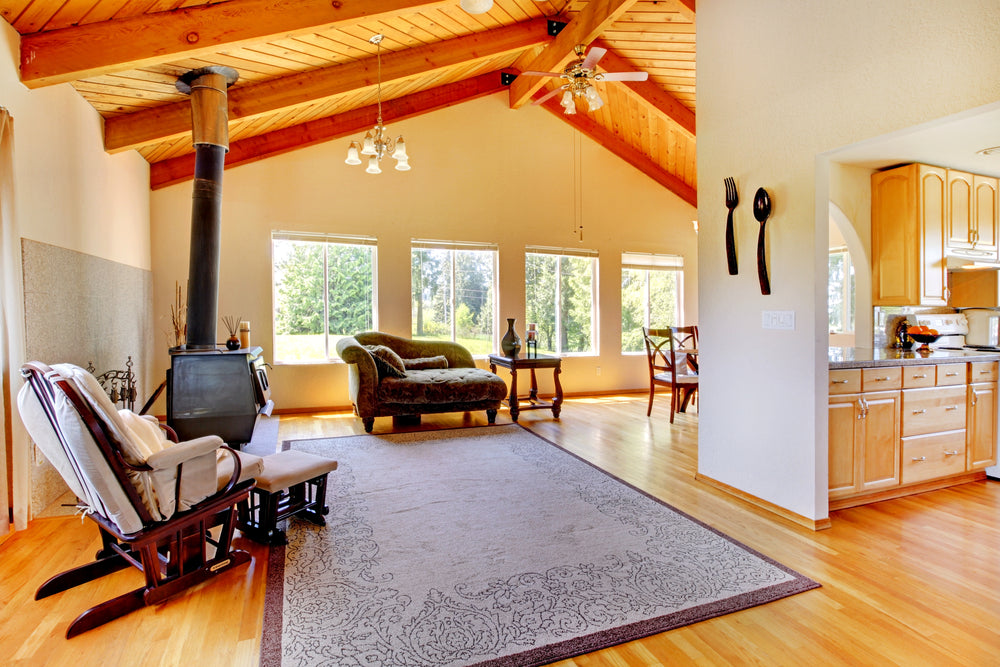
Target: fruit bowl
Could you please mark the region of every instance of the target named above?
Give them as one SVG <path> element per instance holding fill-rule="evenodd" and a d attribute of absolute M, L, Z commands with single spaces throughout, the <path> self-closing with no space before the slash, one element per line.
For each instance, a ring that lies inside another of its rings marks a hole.
<path fill-rule="evenodd" d="M 920 344 L 925 344 L 932 343 L 938 340 L 942 336 L 939 334 L 913 333 L 907 332 L 907 336 L 912 340 Z"/>

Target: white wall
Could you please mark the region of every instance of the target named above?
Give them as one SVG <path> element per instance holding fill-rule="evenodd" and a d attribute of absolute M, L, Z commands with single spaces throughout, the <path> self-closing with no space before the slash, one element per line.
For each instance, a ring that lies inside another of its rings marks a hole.
<path fill-rule="evenodd" d="M 344 164 L 348 139 L 335 141 L 225 171 L 223 191 L 223 228 L 219 314 L 242 315 L 252 323 L 252 344 L 263 346 L 266 358 L 272 359 L 270 236 L 272 230 L 365 234 L 378 237 L 379 329 L 404 336 L 410 335 L 410 242 L 413 238 L 491 242 L 499 244 L 499 326 L 515 316 L 519 333 L 524 331 L 524 245 L 593 248 L 600 252 L 600 357 L 571 358 L 565 362 L 562 383 L 567 393 L 648 387 L 644 356 L 620 356 L 620 255 L 622 250 L 682 254 L 686 260 L 685 319 L 697 323 L 697 237 L 692 227 L 695 209 L 643 174 L 586 138 L 580 143 L 583 195 L 579 202 L 574 196 L 575 130 L 537 106 L 511 111 L 503 93 L 389 126 L 392 133 L 405 135 L 413 169 L 402 174 L 388 167 L 378 176 Z M 163 370 L 169 365 L 166 336 L 176 280 L 185 285 L 188 269 L 191 185 L 190 181 L 151 193 L 155 306 Z M 276 367 L 270 372 L 277 409 L 349 405 L 345 366 L 338 364 Z M 583 241 L 574 232 L 577 202 L 582 207 Z M 549 380 L 540 378 L 543 393 Z"/>
<path fill-rule="evenodd" d="M 25 340 L 20 239 L 25 238 L 149 271 L 150 263 L 148 164 L 135 151 L 113 156 L 104 153 L 102 120 L 96 111 L 68 84 L 30 91 L 18 81 L 19 37 L 10 25 L 0 20 L 0 102 L 13 116 L 14 158 L 14 221 L 4 220 L 12 247 L 4 249 L 3 286 L 12 343 L 3 367 L 9 375 L 4 380 L 13 396 L 23 384 L 17 371 L 24 361 Z M 13 419 L 8 462 L 13 484 L 15 526 L 23 528 L 31 514 L 28 505 L 32 467 L 30 443 L 18 419 Z M 105 294 L 110 298 L 95 302 L 97 306 L 121 310 L 121 305 L 114 302 L 115 287 L 112 275 L 106 284 L 90 285 L 91 291 Z M 136 364 L 140 382 L 151 377 L 151 362 L 148 369 Z M 133 326 L 140 337 L 150 324 L 142 320 Z M 85 364 L 87 359 L 42 359 L 47 362 L 74 361 Z M 63 326 L 71 330 L 75 322 L 66 321 Z M 52 290 L 60 290 L 56 280 Z"/>
<path fill-rule="evenodd" d="M 814 520 L 826 517 L 826 255 L 830 168 L 821 152 L 995 101 L 1000 95 L 1000 6 L 993 0 L 964 0 L 943 4 L 903 0 L 819 2 L 815 0 L 715 0 L 698 6 L 698 110 L 699 218 L 701 225 L 699 292 L 702 362 L 698 472 Z M 759 185 L 768 188 L 775 207 L 767 232 L 772 296 L 760 295 L 753 260 L 758 226 L 752 215 L 752 195 Z M 736 213 L 741 273 L 733 278 L 725 271 L 722 178 L 736 177 L 742 201 Z M 795 310 L 795 331 L 762 330 L 761 310 Z"/>
<path fill-rule="evenodd" d="M 29 91 L 18 79 L 18 34 L 8 23 L 0 21 L 0 49 L 7 55 L 0 59 L 0 104 L 10 111 L 14 119 L 16 208 L 21 233 L 24 237 L 144 269 L 150 269 L 148 163 L 134 151 L 111 156 L 103 150 L 103 121 L 97 112 L 68 84 Z"/>

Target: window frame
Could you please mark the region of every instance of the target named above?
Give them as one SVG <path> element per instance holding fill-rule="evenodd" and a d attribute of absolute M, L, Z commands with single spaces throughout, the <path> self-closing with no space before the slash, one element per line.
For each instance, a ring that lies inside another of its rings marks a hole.
<path fill-rule="evenodd" d="M 362 235 L 339 234 L 319 232 L 302 232 L 282 230 L 271 230 L 271 292 L 272 296 L 271 311 L 273 364 L 278 365 L 296 366 L 344 363 L 331 347 L 331 333 L 329 329 L 329 312 L 330 308 L 328 287 L 329 271 L 329 246 L 358 246 L 371 248 L 371 268 L 372 330 L 378 330 L 378 244 L 377 237 Z M 285 241 L 323 244 L 323 272 L 324 278 L 323 301 L 323 342 L 325 359 L 295 360 L 279 360 L 278 355 L 278 328 L 276 322 L 277 288 L 275 258 L 275 241 Z"/>
<path fill-rule="evenodd" d="M 591 325 L 590 329 L 591 349 L 583 352 L 568 352 L 558 349 L 562 341 L 563 325 L 560 308 L 562 289 L 562 262 L 557 260 L 554 303 L 555 309 L 555 329 L 554 338 L 557 348 L 551 352 L 558 357 L 600 357 L 600 315 L 599 302 L 600 288 L 599 281 L 600 273 L 599 250 L 566 248 L 543 246 L 525 246 L 525 271 L 527 271 L 527 255 L 532 254 L 560 257 L 568 257 L 585 258 L 591 260 Z M 525 275 L 525 308 L 527 308 L 527 275 Z"/>
<path fill-rule="evenodd" d="M 643 313 L 643 326 L 651 329 L 650 271 L 676 272 L 676 302 L 677 322 L 668 326 L 684 326 L 684 281 L 685 275 L 683 255 L 659 253 L 622 252 L 621 263 L 621 271 L 631 270 L 636 271 L 644 271 L 644 301 L 646 306 Z M 620 349 L 621 355 L 645 355 L 645 350 L 627 351 Z M 624 334 L 620 338 L 619 348 L 623 346 Z M 625 303 L 620 295 L 620 304 Z"/>
<path fill-rule="evenodd" d="M 828 257 L 828 301 L 827 305 L 828 319 L 828 334 L 854 335 L 856 331 L 856 291 L 855 286 L 852 282 L 852 278 L 856 279 L 856 274 L 850 251 L 846 246 L 838 246 L 829 248 Z M 844 279 L 841 285 L 841 318 L 844 325 L 844 330 L 835 331 L 830 325 L 829 315 L 830 311 L 829 294 L 829 259 L 835 255 L 842 255 L 844 268 Z"/>
<path fill-rule="evenodd" d="M 449 300 L 451 316 L 449 326 L 450 339 L 430 339 L 434 340 L 446 340 L 457 343 L 458 325 L 456 295 L 456 252 L 490 252 L 492 261 L 492 279 L 489 286 L 492 291 L 492 307 L 490 333 L 490 348 L 495 351 L 499 345 L 500 335 L 498 331 L 499 313 L 499 247 L 498 243 L 486 242 L 416 239 L 410 241 L 410 257 L 412 266 L 413 254 L 415 250 L 444 250 L 450 252 L 450 289 Z M 411 269 L 410 287 L 411 293 L 411 322 L 410 327 L 411 337 L 415 336 L 413 330 L 415 323 L 412 316 L 413 308 L 412 294 L 413 290 L 412 268 Z M 486 359 L 489 353 L 483 354 L 473 353 L 473 358 Z"/>

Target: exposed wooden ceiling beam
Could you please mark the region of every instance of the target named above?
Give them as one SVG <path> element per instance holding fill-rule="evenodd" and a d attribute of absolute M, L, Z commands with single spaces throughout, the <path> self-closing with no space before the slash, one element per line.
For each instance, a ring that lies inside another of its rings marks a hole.
<path fill-rule="evenodd" d="M 298 0 L 292 2 L 277 0 L 230 0 L 230 1 L 89 24 L 21 36 L 21 81 L 30 89 L 139 67 L 172 59 L 189 58 L 252 42 L 264 41 L 354 24 L 378 15 L 380 19 L 453 5 L 455 1 L 399 0 Z"/>
<path fill-rule="evenodd" d="M 556 95 L 540 105 L 623 160 L 635 167 L 691 205 L 697 208 L 697 191 L 692 187 L 648 158 L 644 153 L 633 148 L 611 132 L 599 125 L 585 114 L 565 115 Z"/>
<path fill-rule="evenodd" d="M 546 48 L 528 64 L 520 63 L 514 65 L 521 71 L 529 70 L 542 71 L 560 71 L 574 56 L 573 47 L 579 44 L 589 44 L 634 4 L 637 0 L 590 0 L 584 9 L 575 16 Z M 545 85 L 546 78 L 536 76 L 520 76 L 512 85 L 510 91 L 510 108 L 519 108 L 529 101 L 534 94 Z"/>
<path fill-rule="evenodd" d="M 694 139 L 696 132 L 696 121 L 695 114 L 672 95 L 653 82 L 648 81 L 629 81 L 607 85 L 624 85 L 652 106 L 653 111 L 657 112 L 667 120 L 675 124 L 690 137 Z M 599 39 L 592 44 L 608 50 L 599 63 L 601 69 L 611 72 L 636 70 L 637 69 L 612 50 L 608 44 Z"/>
<path fill-rule="evenodd" d="M 696 17 L 696 0 L 674 0 L 674 3 L 678 12 L 688 20 L 695 21 Z"/>
<path fill-rule="evenodd" d="M 369 130 L 376 124 L 378 105 L 371 105 L 338 115 L 312 121 L 232 142 L 225 163 L 225 169 L 253 162 L 284 153 Z M 458 82 L 444 85 L 384 102 L 382 106 L 383 121 L 386 125 L 498 92 L 506 88 L 501 82 L 501 72 L 492 72 Z M 194 171 L 194 153 L 150 164 L 150 187 L 154 190 L 192 179 Z"/>
<path fill-rule="evenodd" d="M 418 75 L 422 76 L 458 64 L 469 65 L 548 42 L 553 38 L 546 33 L 546 20 L 535 19 L 510 26 L 382 55 L 382 84 Z M 375 86 L 377 82 L 377 59 L 372 57 L 357 62 L 315 70 L 245 86 L 238 84 L 229 89 L 229 120 L 251 117 L 280 109 L 301 106 L 363 88 Z M 184 135 L 191 130 L 190 104 L 187 100 L 105 120 L 105 151 L 118 152 Z"/>

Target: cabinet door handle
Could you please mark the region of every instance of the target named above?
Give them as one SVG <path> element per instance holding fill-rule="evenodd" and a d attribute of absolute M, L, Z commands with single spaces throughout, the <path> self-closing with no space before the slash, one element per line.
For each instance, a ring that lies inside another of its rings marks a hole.
<path fill-rule="evenodd" d="M 955 456 L 959 454 L 960 453 L 956 450 L 952 451 L 945 451 L 944 454 L 946 457 Z"/>
<path fill-rule="evenodd" d="M 927 378 L 927 374 L 915 374 L 911 376 L 914 379 L 923 379 Z"/>
<path fill-rule="evenodd" d="M 947 377 L 954 377 L 958 375 L 958 373 L 956 372 L 946 372 L 945 375 Z"/>
<path fill-rule="evenodd" d="M 979 373 L 981 375 L 987 375 L 992 373 L 992 371 L 987 369 L 988 370 L 980 370 Z"/>
<path fill-rule="evenodd" d="M 945 406 L 945 411 L 950 411 L 957 410 L 958 408 L 958 406 Z"/>
<path fill-rule="evenodd" d="M 916 415 L 919 414 L 924 414 L 928 411 L 925 409 L 920 409 L 918 410 L 914 410 L 913 409 L 912 414 Z"/>
<path fill-rule="evenodd" d="M 971 405 L 976 405 L 977 401 L 978 395 L 977 391 L 975 389 L 971 389 Z"/>
<path fill-rule="evenodd" d="M 912 460 L 914 462 L 921 462 L 926 461 L 926 456 L 921 456 L 919 457 L 913 457 Z"/>
<path fill-rule="evenodd" d="M 889 377 L 885 376 L 887 377 L 878 377 L 872 378 L 872 381 L 888 381 L 889 379 Z"/>
<path fill-rule="evenodd" d="M 842 379 L 844 380 L 831 380 L 831 384 L 846 384 L 850 381 L 846 379 Z"/>

